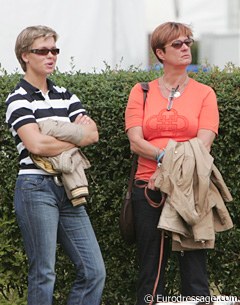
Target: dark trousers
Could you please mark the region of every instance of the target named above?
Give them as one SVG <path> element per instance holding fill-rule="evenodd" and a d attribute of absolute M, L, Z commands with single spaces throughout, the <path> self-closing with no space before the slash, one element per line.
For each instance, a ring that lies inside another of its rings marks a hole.
<path fill-rule="evenodd" d="M 150 303 L 150 298 L 146 298 L 147 295 L 152 294 L 158 271 L 160 253 L 161 239 L 161 231 L 156 228 L 161 214 L 161 208 L 155 208 L 150 206 L 144 195 L 144 189 L 134 186 L 133 189 L 133 199 L 134 217 L 137 241 L 137 248 L 139 264 L 139 276 L 137 286 L 137 298 L 136 305 L 145 305 Z M 195 251 L 189 251 L 179 252 L 178 254 L 181 282 L 181 294 L 184 296 L 209 296 L 210 294 L 208 284 L 208 279 L 206 267 L 206 250 L 197 250 Z M 163 241 L 164 245 L 163 249 L 164 249 L 159 282 L 158 283 L 156 291 L 156 295 L 159 301 L 160 296 L 164 295 L 164 275 L 170 251 L 170 239 L 166 235 Z M 161 202 L 161 192 L 148 190 L 149 195 L 154 202 Z M 139 181 L 140 184 L 144 182 Z"/>

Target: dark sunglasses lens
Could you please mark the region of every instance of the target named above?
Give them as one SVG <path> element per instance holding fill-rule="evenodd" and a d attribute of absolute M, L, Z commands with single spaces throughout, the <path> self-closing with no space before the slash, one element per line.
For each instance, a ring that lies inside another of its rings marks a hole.
<path fill-rule="evenodd" d="M 50 50 L 53 55 L 58 55 L 60 51 L 59 49 L 52 49 Z"/>
<path fill-rule="evenodd" d="M 45 56 L 48 55 L 49 51 L 50 52 L 54 55 L 55 55 L 59 54 L 60 50 L 61 49 L 34 49 L 32 50 L 31 51 L 31 52 L 36 54 Z"/>
<path fill-rule="evenodd" d="M 41 50 L 42 49 L 38 50 L 38 54 L 42 55 L 46 55 L 50 52 L 49 51 L 48 49 L 43 49 Z"/>
<path fill-rule="evenodd" d="M 181 40 L 177 40 L 172 43 L 172 47 L 174 47 L 176 49 L 180 49 L 182 47 L 183 43 Z"/>
<path fill-rule="evenodd" d="M 183 41 L 179 40 L 177 40 L 172 43 L 172 47 L 176 48 L 174 49 L 179 49 L 181 48 L 183 44 L 185 44 L 189 47 L 192 46 L 193 42 L 193 40 L 191 39 L 187 39 Z"/>
<path fill-rule="evenodd" d="M 193 40 L 192 39 L 188 39 L 183 42 L 189 47 L 192 46 L 193 42 Z"/>

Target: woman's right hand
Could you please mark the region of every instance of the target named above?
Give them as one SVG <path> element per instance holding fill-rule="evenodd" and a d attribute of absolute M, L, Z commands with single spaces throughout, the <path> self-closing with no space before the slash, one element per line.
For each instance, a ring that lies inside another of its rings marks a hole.
<path fill-rule="evenodd" d="M 76 124 L 80 125 L 82 129 L 83 138 L 81 140 L 79 144 L 80 147 L 88 146 L 88 145 L 96 143 L 99 139 L 99 135 L 97 126 L 95 122 L 88 116 L 87 115 L 79 114 L 76 118 L 74 122 Z"/>
<path fill-rule="evenodd" d="M 150 178 L 148 182 L 148 188 L 152 190 L 156 190 L 155 183 L 156 179 L 160 172 L 160 168 L 156 167 L 158 168 L 156 170 Z"/>

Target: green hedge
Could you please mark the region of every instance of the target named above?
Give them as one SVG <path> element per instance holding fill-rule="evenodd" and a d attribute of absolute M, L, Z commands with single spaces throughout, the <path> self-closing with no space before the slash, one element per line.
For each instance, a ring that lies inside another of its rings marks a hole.
<path fill-rule="evenodd" d="M 99 127 L 100 140 L 96 145 L 83 149 L 93 166 L 87 173 L 90 184 L 90 195 L 88 205 L 88 210 L 101 247 L 107 270 L 107 278 L 103 298 L 103 305 L 110 305 L 117 304 L 122 305 L 133 304 L 135 296 L 135 285 L 137 274 L 137 263 L 135 259 L 135 247 L 126 245 L 121 238 L 118 225 L 120 208 L 127 181 L 130 165 L 130 153 L 128 140 L 124 132 L 124 112 L 130 90 L 135 83 L 141 81 L 148 81 L 159 76 L 159 71 L 146 72 L 133 69 L 126 71 L 112 71 L 107 67 L 101 74 L 67 73 L 56 72 L 51 78 L 58 84 L 64 86 L 78 95 Z M 219 135 L 214 144 L 212 152 L 215 158 L 215 163 L 222 173 L 226 182 L 235 200 L 228 207 L 235 225 L 234 229 L 217 236 L 216 247 L 215 251 L 209 251 L 209 270 L 211 284 L 218 288 L 221 294 L 232 295 L 239 295 L 240 279 L 239 261 L 240 255 L 240 222 L 239 173 L 240 169 L 239 160 L 239 138 L 240 72 L 237 68 L 230 66 L 223 71 L 213 68 L 207 73 L 201 71 L 190 76 L 213 87 L 218 97 L 221 121 Z M 15 180 L 17 172 L 17 154 L 12 138 L 4 123 L 5 115 L 4 101 L 20 77 L 18 73 L 9 75 L 3 71 L 0 77 L 0 217 L 0 304 L 25 304 L 27 276 L 27 265 L 19 231 L 15 219 L 13 204 L 13 193 Z M 57 263 L 57 277 L 55 297 L 57 305 L 66 304 L 66 299 L 74 274 L 72 266 L 59 247 Z M 169 294 L 179 294 L 179 280 L 176 261 L 174 255 L 167 271 L 168 283 L 167 287 Z"/>

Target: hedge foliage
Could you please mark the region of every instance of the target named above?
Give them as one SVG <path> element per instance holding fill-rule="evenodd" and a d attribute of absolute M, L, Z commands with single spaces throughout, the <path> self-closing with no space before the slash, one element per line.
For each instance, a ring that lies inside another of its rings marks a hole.
<path fill-rule="evenodd" d="M 129 145 L 127 138 L 124 132 L 124 112 L 130 90 L 133 85 L 140 81 L 149 81 L 159 76 L 159 72 L 155 71 L 147 72 L 132 68 L 128 71 L 113 70 L 108 67 L 101 73 L 86 74 L 79 72 L 62 73 L 58 71 L 51 77 L 58 85 L 62 85 L 78 95 L 94 120 L 98 123 L 100 135 L 100 140 L 96 145 L 83 149 L 93 166 L 87 173 L 90 185 L 90 193 L 88 205 L 88 210 L 98 239 L 101 247 L 107 270 L 107 278 L 103 298 L 103 305 L 117 304 L 122 305 L 133 304 L 135 296 L 135 285 L 137 274 L 137 263 L 135 257 L 135 247 L 126 245 L 120 236 L 118 224 L 121 202 L 126 188 L 128 176 L 131 164 Z M 217 236 L 216 247 L 215 251 L 209 251 L 209 264 L 210 282 L 218 289 L 219 293 L 229 295 L 239 295 L 240 279 L 240 218 L 240 199 L 239 195 L 240 181 L 239 149 L 240 93 L 240 70 L 230 65 L 223 72 L 214 66 L 209 72 L 200 72 L 190 75 L 195 79 L 211 86 L 215 89 L 218 99 L 221 119 L 219 134 L 213 145 L 213 154 L 215 161 L 232 193 L 234 200 L 228 207 L 235 225 L 233 229 Z M 0 304 L 25 304 L 27 279 L 27 264 L 18 227 L 15 220 L 13 205 L 13 193 L 17 170 L 17 153 L 11 136 L 4 122 L 5 118 L 5 100 L 8 94 L 14 87 L 21 76 L 20 73 L 8 74 L 3 70 L 0 77 L 0 217 Z M 72 266 L 59 247 L 57 263 L 57 279 L 55 293 L 55 304 L 60 305 L 66 304 L 66 299 L 74 274 Z M 167 274 L 168 280 L 167 288 L 170 295 L 179 294 L 179 281 L 176 261 L 173 255 Z"/>

